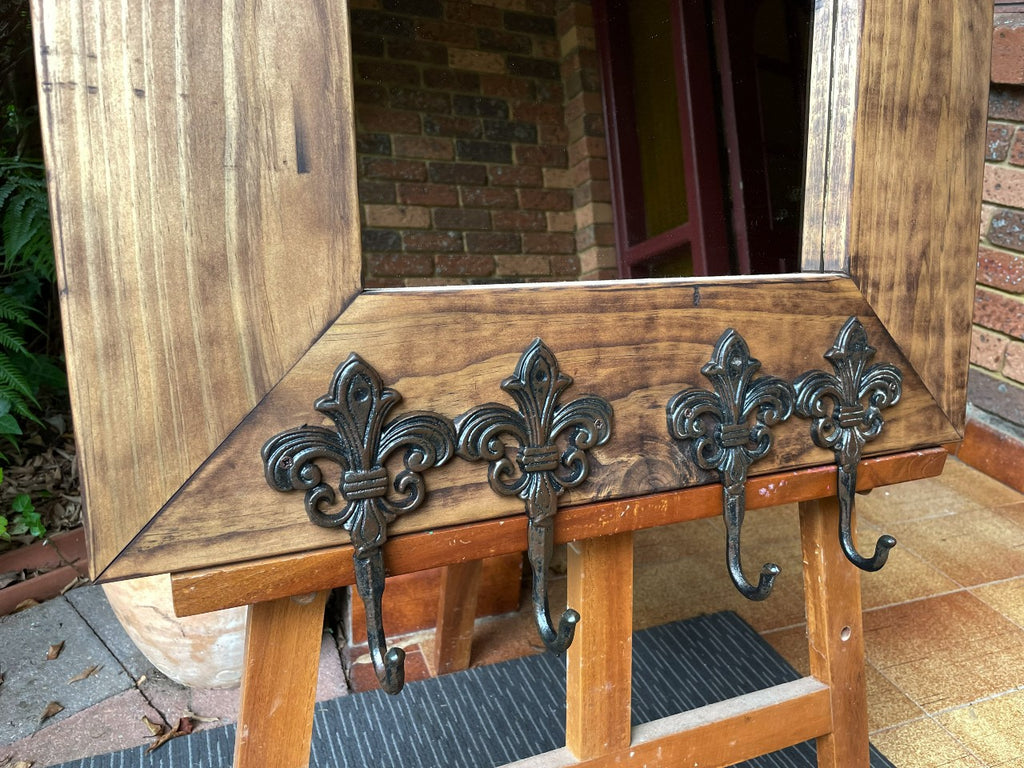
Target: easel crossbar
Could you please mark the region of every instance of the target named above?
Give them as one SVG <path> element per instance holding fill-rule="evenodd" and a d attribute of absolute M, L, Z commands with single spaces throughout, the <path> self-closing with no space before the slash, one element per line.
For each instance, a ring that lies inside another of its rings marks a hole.
<path fill-rule="evenodd" d="M 242 606 L 354 584 L 352 549 L 348 544 L 337 547 L 172 575 L 175 610 L 178 616 L 195 615 L 219 609 Z M 721 485 L 714 484 L 649 496 L 583 505 L 561 509 L 554 529 L 557 544 L 716 516 L 721 510 Z M 390 576 L 526 550 L 527 543 L 527 519 L 522 515 L 394 537 L 384 546 L 385 566 Z M 834 496 L 836 477 L 833 465 L 752 477 L 747 484 L 747 509 L 758 509 Z M 858 491 L 866 491 L 876 487 L 940 475 L 948 453 L 940 447 L 863 460 L 858 468 Z"/>
<path fill-rule="evenodd" d="M 804 678 L 681 713 L 633 728 L 630 746 L 590 760 L 579 761 L 565 748 L 510 764 L 504 768 L 565 768 L 580 766 L 588 768 L 608 768 L 612 766 L 679 765 L 719 768 L 769 753 L 830 733 L 833 727 L 829 687 L 813 677 Z"/>

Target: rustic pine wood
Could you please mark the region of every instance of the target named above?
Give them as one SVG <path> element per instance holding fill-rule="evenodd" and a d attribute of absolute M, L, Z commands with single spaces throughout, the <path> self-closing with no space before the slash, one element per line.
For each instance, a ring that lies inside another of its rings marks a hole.
<path fill-rule="evenodd" d="M 436 675 L 467 669 L 471 661 L 472 638 L 480 585 L 482 580 L 483 564 L 482 560 L 472 560 L 467 562 L 450 564 L 442 569 L 442 578 L 438 604 L 434 645 L 433 664 Z"/>
<path fill-rule="evenodd" d="M 864 0 L 858 71 L 855 136 L 856 156 L 850 200 L 849 228 L 850 269 L 863 294 L 961 435 L 965 421 L 966 387 L 983 168 L 992 19 L 992 0 L 957 0 L 953 2 L 920 2 L 916 0 Z"/>
<path fill-rule="evenodd" d="M 330 532 L 312 530 L 298 509 L 259 483 L 257 448 L 271 433 L 306 422 L 333 369 L 351 351 L 381 351 L 374 363 L 413 407 L 431 407 L 453 416 L 490 398 L 533 336 L 543 336 L 584 388 L 613 397 L 621 424 L 616 438 L 597 454 L 603 472 L 573 495 L 571 504 L 659 491 L 704 482 L 666 439 L 658 412 L 666 395 L 701 382 L 696 373 L 721 330 L 735 325 L 773 374 L 815 366 L 847 315 L 861 316 L 885 359 L 899 363 L 895 349 L 906 351 L 907 396 L 875 451 L 896 451 L 956 439 L 962 418 L 973 249 L 983 139 L 988 27 L 984 0 L 933 3 L 842 0 L 819 4 L 819 43 L 831 28 L 832 58 L 815 51 L 817 71 L 828 70 L 829 86 L 812 93 L 812 125 L 828 124 L 828 152 L 817 149 L 821 243 L 805 240 L 804 263 L 813 268 L 849 269 L 850 280 L 754 279 L 729 283 L 538 287 L 368 293 L 358 296 L 360 264 L 352 139 L 347 14 L 344 3 L 294 7 L 280 0 L 253 5 L 152 8 L 139 0 L 78 5 L 38 0 L 35 10 L 45 143 L 50 167 L 74 406 L 90 521 L 92 571 L 110 578 L 189 569 L 329 546 Z M 461 461 L 438 476 L 438 500 L 398 526 L 405 531 L 509 514 L 511 501 L 474 502 L 482 483 Z M 828 457 L 784 430 L 764 472 L 822 463 Z"/>
<path fill-rule="evenodd" d="M 85 497 L 93 576 L 101 572 L 295 362 L 359 288 L 360 271 L 353 132 L 350 120 L 351 88 L 347 10 L 344 2 L 203 4 L 39 0 L 33 3 L 41 108 L 72 402 Z"/>
<path fill-rule="evenodd" d="M 443 567 L 400 574 L 391 572 L 384 595 L 382 611 L 387 620 L 386 629 L 390 635 L 406 634 L 430 629 L 436 626 L 438 615 L 438 598 L 443 582 Z M 514 553 L 484 560 L 476 612 L 477 618 L 516 611 L 520 604 L 523 566 L 521 553 Z M 355 630 L 350 636 L 354 644 L 364 643 L 365 611 L 361 601 L 353 588 L 350 600 L 350 621 Z"/>
<path fill-rule="evenodd" d="M 699 766 L 703 768 L 721 768 L 813 738 L 827 732 L 832 726 L 827 687 L 810 677 L 697 709 L 633 728 L 631 745 L 611 754 L 577 762 L 567 748 L 558 750 L 508 765 L 504 768 L 568 768 L 573 765 L 591 768 L 610 768 L 614 766 Z"/>
<path fill-rule="evenodd" d="M 836 498 L 800 503 L 800 514 L 804 581 L 811 674 L 829 686 L 835 730 L 817 739 L 819 768 L 869 768 L 869 752 L 866 685 L 860 587 L 861 572 L 847 560 L 840 547 L 838 535 L 839 507 Z"/>
<path fill-rule="evenodd" d="M 175 608 L 178 616 L 194 615 L 226 607 L 234 607 L 277 598 L 353 584 L 352 547 L 344 545 L 318 551 L 175 574 L 171 577 Z M 721 515 L 721 485 L 714 484 L 675 492 L 561 509 L 555 523 L 556 544 Z M 395 575 L 527 549 L 527 522 L 521 513 L 513 517 L 395 537 L 384 546 L 386 572 Z M 750 478 L 747 485 L 747 510 L 755 510 L 835 495 L 835 467 L 827 466 Z M 865 491 L 872 488 L 940 475 L 948 453 L 939 448 L 863 460 L 858 466 L 858 490 Z"/>
<path fill-rule="evenodd" d="M 711 386 L 700 373 L 721 333 L 731 326 L 743 334 L 765 373 L 791 380 L 807 370 L 830 366 L 823 356 L 850 315 L 861 317 L 880 360 L 897 364 L 905 373 L 903 400 L 885 413 L 886 428 L 868 449 L 879 454 L 956 440 L 957 434 L 871 313 L 850 279 L 838 277 L 801 276 L 759 280 L 756 292 L 746 279 L 665 283 L 594 283 L 573 286 L 391 291 L 361 295 L 260 404 L 106 573 L 109 578 L 131 576 L 155 569 L 172 571 L 331 546 L 344 533 L 308 524 L 301 493 L 279 493 L 262 480 L 261 445 L 277 432 L 322 419 L 311 404 L 326 392 L 333 370 L 353 350 L 361 353 L 403 397 L 402 408 L 429 408 L 453 418 L 487 401 L 513 402 L 498 386 L 513 371 L 523 351 L 538 335 L 554 350 L 562 370 L 576 380 L 563 399 L 594 392 L 608 399 L 615 410 L 612 440 L 592 452 L 593 464 L 589 480 L 563 498 L 566 505 L 648 494 L 712 481 L 668 435 L 664 404 L 682 388 Z M 397 520 L 388 530 L 396 534 L 509 515 L 523 509 L 518 498 L 497 496 L 487 485 L 487 466 L 457 459 L 425 476 L 430 496 L 422 508 Z M 807 421 L 795 417 L 772 429 L 776 447 L 751 470 L 760 473 L 832 462 L 831 453 L 812 445 Z"/>
<path fill-rule="evenodd" d="M 573 643 L 567 651 L 566 680 L 566 747 L 576 758 L 583 760 L 608 754 L 629 746 L 632 668 L 633 542 L 632 531 L 570 543 L 568 548 L 567 603 L 584 617 L 578 625 Z"/>
<path fill-rule="evenodd" d="M 806 152 L 802 245 L 802 270 L 807 271 L 832 271 L 849 272 L 849 200 L 854 164 L 853 134 L 856 114 L 857 65 L 861 26 L 861 0 L 828 0 L 816 4 L 813 23 L 810 74 L 809 114 Z"/>
<path fill-rule="evenodd" d="M 323 591 L 300 597 L 286 597 L 253 606 L 249 613 L 239 715 L 236 733 L 234 768 L 308 768 L 324 611 L 329 592 Z"/>

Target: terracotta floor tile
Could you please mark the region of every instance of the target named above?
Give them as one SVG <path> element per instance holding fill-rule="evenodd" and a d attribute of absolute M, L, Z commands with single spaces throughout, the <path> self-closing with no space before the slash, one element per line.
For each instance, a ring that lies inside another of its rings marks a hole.
<path fill-rule="evenodd" d="M 875 731 L 919 718 L 925 714 L 923 710 L 915 704 L 903 693 L 869 664 L 866 671 L 867 677 L 869 730 Z M 763 633 L 762 637 L 802 675 L 809 674 L 808 650 L 805 625 Z"/>
<path fill-rule="evenodd" d="M 1011 693 L 937 715 L 935 719 L 966 746 L 987 765 L 1002 766 L 1008 762 L 1024 760 L 1024 691 Z"/>
<path fill-rule="evenodd" d="M 983 768 L 984 764 L 971 755 L 967 747 L 928 717 L 871 735 L 872 743 L 898 768 Z"/>
<path fill-rule="evenodd" d="M 902 691 L 869 663 L 866 671 L 867 683 L 869 730 L 873 732 L 919 718 L 926 713 Z"/>
<path fill-rule="evenodd" d="M 1024 632 L 972 595 L 962 592 L 866 612 L 864 619 L 867 659 L 915 703 L 930 713 L 968 703 L 992 694 L 1024 685 Z"/>
<path fill-rule="evenodd" d="M 754 603 L 741 596 L 731 582 L 725 559 L 725 526 L 720 518 L 696 521 L 638 533 L 636 539 L 636 561 L 634 573 L 634 626 L 639 629 L 705 613 L 726 610 L 734 610 L 756 629 L 763 631 L 802 623 L 804 619 L 802 568 L 796 505 L 748 512 L 741 536 L 742 564 L 748 578 L 755 582 L 761 563 L 776 562 L 783 569 L 768 600 Z"/>
<path fill-rule="evenodd" d="M 862 574 L 862 606 L 867 609 L 934 596 L 957 590 L 960 586 L 911 551 L 898 540 L 896 547 L 891 550 L 885 566 L 878 572 Z M 858 551 L 867 556 L 874 552 L 875 541 L 886 529 L 863 523 L 858 526 Z"/>
<path fill-rule="evenodd" d="M 762 638 L 772 646 L 782 657 L 802 675 L 809 675 L 809 655 L 806 628 L 805 624 L 800 626 L 766 632 L 762 634 Z"/>
<path fill-rule="evenodd" d="M 951 456 L 947 461 L 942 474 L 937 480 L 954 492 L 968 495 L 980 505 L 990 507 L 1024 501 L 1024 495 L 1012 488 Z"/>
<path fill-rule="evenodd" d="M 968 489 L 958 490 L 947 485 L 942 476 L 877 488 L 865 495 L 856 495 L 856 508 L 862 519 L 883 528 L 894 523 L 932 518 L 985 507 L 970 494 Z"/>
<path fill-rule="evenodd" d="M 1008 507 L 1000 509 L 975 509 L 935 518 L 890 525 L 888 531 L 909 551 L 919 556 L 931 566 L 963 586 L 972 586 L 1024 575 L 1024 512 Z"/>
<path fill-rule="evenodd" d="M 971 593 L 980 599 L 988 605 L 1019 626 L 1024 627 L 1024 576 L 1009 580 L 970 589 Z"/>

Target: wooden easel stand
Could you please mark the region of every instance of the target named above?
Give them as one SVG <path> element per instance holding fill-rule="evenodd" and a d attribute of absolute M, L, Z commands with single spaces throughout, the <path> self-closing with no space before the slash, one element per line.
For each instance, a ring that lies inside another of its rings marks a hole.
<path fill-rule="evenodd" d="M 728 765 L 816 737 L 819 768 L 866 768 L 868 764 L 867 718 L 859 571 L 845 559 L 839 544 L 834 468 L 823 467 L 750 478 L 747 497 L 750 510 L 799 501 L 811 668 L 810 677 L 629 729 L 632 612 L 622 607 L 632 604 L 633 530 L 716 516 L 720 511 L 720 485 L 711 485 L 636 499 L 593 504 L 561 510 L 556 523 L 556 540 L 570 543 L 569 601 L 586 618 L 567 656 L 567 747 L 516 764 L 528 766 L 696 765 L 705 768 Z M 354 583 L 349 546 L 172 576 L 176 609 L 181 616 L 251 603 L 235 761 L 236 768 L 300 768 L 308 765 L 323 608 L 329 589 Z M 526 519 L 517 517 L 395 537 L 384 547 L 389 575 L 466 562 L 526 548 Z M 858 468 L 858 490 L 939 475 L 947 454 L 938 448 L 864 460 Z M 438 615 L 453 616 L 459 595 L 446 593 Z"/>

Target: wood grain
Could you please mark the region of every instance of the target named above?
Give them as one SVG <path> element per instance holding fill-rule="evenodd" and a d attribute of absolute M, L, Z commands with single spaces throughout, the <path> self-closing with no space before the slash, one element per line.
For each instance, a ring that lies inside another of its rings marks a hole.
<path fill-rule="evenodd" d="M 557 750 L 518 762 L 507 764 L 505 768 L 568 768 L 573 765 L 591 768 L 609 768 L 613 766 L 699 766 L 703 768 L 721 768 L 813 738 L 829 730 L 832 722 L 827 687 L 812 678 L 803 679 L 696 709 L 634 728 L 629 746 L 611 754 L 578 762 L 568 749 Z"/>
<path fill-rule="evenodd" d="M 571 543 L 568 548 L 568 605 L 578 611 L 582 617 L 572 644 L 567 651 L 566 680 L 566 746 L 572 754 L 581 760 L 601 756 L 628 746 L 630 742 L 632 661 L 633 541 L 632 531 Z"/>
<path fill-rule="evenodd" d="M 609 399 L 615 411 L 611 441 L 592 452 L 590 479 L 562 499 L 566 505 L 637 496 L 713 481 L 667 433 L 665 406 L 683 388 L 712 386 L 700 372 L 720 335 L 729 327 L 739 330 L 762 365 L 761 372 L 790 380 L 810 369 L 832 368 L 823 356 L 848 316 L 859 316 L 878 352 L 875 360 L 895 363 L 905 372 L 903 401 L 885 412 L 886 428 L 867 448 L 876 453 L 892 452 L 956 440 L 956 433 L 868 309 L 850 279 L 800 275 L 789 278 L 620 283 L 433 291 L 401 290 L 361 295 L 272 391 L 106 573 L 111 579 L 158 570 L 169 572 L 330 546 L 345 534 L 309 524 L 300 493 L 279 493 L 266 484 L 259 450 L 267 439 L 284 430 L 323 419 L 311 406 L 326 390 L 336 366 L 353 351 L 359 352 L 403 398 L 400 408 L 433 410 L 452 418 L 483 402 L 514 402 L 499 388 L 533 338 L 542 337 L 575 382 L 563 395 L 563 402 L 590 392 Z M 522 501 L 496 495 L 487 484 L 487 465 L 457 459 L 425 476 L 430 495 L 422 509 L 399 519 L 390 529 L 396 534 L 521 513 Z M 813 445 L 807 421 L 795 417 L 773 429 L 776 447 L 750 470 L 759 474 L 834 461 L 830 453 Z M 338 470 L 330 466 L 325 477 L 332 478 Z"/>
<path fill-rule="evenodd" d="M 869 745 L 864 643 L 861 606 L 860 571 L 848 561 L 840 546 L 838 537 L 839 505 L 835 498 L 800 503 L 800 516 L 804 566 L 803 571 L 811 674 L 829 686 L 835 727 L 833 731 L 817 738 L 818 768 L 869 767 Z"/>
<path fill-rule="evenodd" d="M 346 545 L 300 554 L 285 555 L 245 563 L 176 574 L 171 577 L 176 614 L 183 616 L 353 584 L 352 548 Z M 557 544 L 721 515 L 721 485 L 715 484 L 673 492 L 561 509 L 554 524 Z M 390 576 L 444 565 L 526 550 L 527 526 L 525 515 L 400 536 L 388 542 L 384 549 L 386 569 Z M 818 467 L 750 478 L 747 488 L 748 511 L 835 495 L 836 489 L 835 467 Z M 858 466 L 858 490 L 865 491 L 871 488 L 940 475 L 948 454 L 941 448 L 863 460 Z"/>
<path fill-rule="evenodd" d="M 439 675 L 467 669 L 471 660 L 472 640 L 479 590 L 482 579 L 483 560 L 472 560 L 467 562 L 450 564 L 442 569 L 441 586 L 438 600 L 433 662 L 435 673 Z"/>
<path fill-rule="evenodd" d="M 961 435 L 964 428 L 967 374 L 982 181 L 992 27 L 991 0 L 957 0 L 949 2 L 920 2 L 916 0 L 862 0 L 864 18 L 858 65 L 855 138 L 856 158 L 849 206 L 851 273 L 871 306 Z"/>
<path fill-rule="evenodd" d="M 328 592 L 319 592 L 302 598 L 287 597 L 255 606 L 250 610 L 245 651 L 245 663 L 235 744 L 234 768 L 308 768 L 324 612 Z"/>
<path fill-rule="evenodd" d="M 444 581 L 443 567 L 402 574 L 391 574 L 383 597 L 382 612 L 386 619 L 385 628 L 389 635 L 400 635 L 434 628 L 438 619 L 438 604 Z M 483 563 L 480 588 L 480 598 L 476 605 L 476 617 L 483 617 L 516 611 L 520 607 L 523 564 L 521 553 L 513 553 L 497 558 L 487 558 Z M 355 590 L 350 590 L 349 617 L 353 631 L 349 636 L 353 644 L 365 643 L 365 609 Z"/>
<path fill-rule="evenodd" d="M 351 100 L 347 10 L 344 2 L 200 4 L 131 2 L 70 3 L 42 0 L 32 3 L 43 129 L 73 410 L 83 480 L 93 575 L 105 567 L 294 363 L 359 288 L 359 237 L 352 127 L 345 119 Z M 296 292 L 296 274 L 310 277 Z"/>
<path fill-rule="evenodd" d="M 861 20 L 861 0 L 827 0 L 815 3 L 813 22 L 808 102 L 808 115 L 801 259 L 803 271 L 836 271 L 849 273 L 849 200 L 854 164 L 854 132 Z"/>

